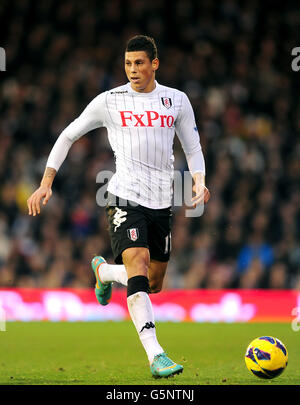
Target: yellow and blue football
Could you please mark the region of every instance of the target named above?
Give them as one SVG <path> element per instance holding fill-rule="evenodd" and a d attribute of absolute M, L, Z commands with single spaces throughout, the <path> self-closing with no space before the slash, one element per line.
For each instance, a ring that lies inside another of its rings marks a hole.
<path fill-rule="evenodd" d="M 277 338 L 269 336 L 264 336 L 254 339 L 247 348 L 245 356 L 246 367 L 257 377 L 265 379 L 271 379 L 280 375 L 285 369 L 288 363 L 288 353 L 285 345 Z"/>

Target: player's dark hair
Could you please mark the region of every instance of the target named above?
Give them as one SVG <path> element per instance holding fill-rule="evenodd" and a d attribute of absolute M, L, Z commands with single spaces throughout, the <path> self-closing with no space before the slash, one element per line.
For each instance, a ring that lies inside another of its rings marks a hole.
<path fill-rule="evenodd" d="M 142 35 L 137 35 L 133 37 L 127 42 L 127 43 L 125 52 L 144 51 L 145 51 L 151 62 L 156 58 L 158 58 L 157 46 L 153 38 L 148 36 Z"/>

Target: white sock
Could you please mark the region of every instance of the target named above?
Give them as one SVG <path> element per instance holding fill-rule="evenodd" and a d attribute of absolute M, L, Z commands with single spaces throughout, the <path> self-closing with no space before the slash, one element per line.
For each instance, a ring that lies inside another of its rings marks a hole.
<path fill-rule="evenodd" d="M 147 354 L 150 364 L 153 362 L 154 356 L 164 351 L 157 341 L 154 317 L 151 300 L 146 292 L 142 291 L 131 295 L 127 298 L 127 302 L 129 313 L 137 331 L 144 348 Z"/>
<path fill-rule="evenodd" d="M 105 283 L 112 282 L 117 282 L 122 284 L 127 287 L 127 281 L 128 279 L 126 270 L 124 265 L 114 265 L 106 263 L 104 263 L 99 266 L 98 271 L 99 269 L 99 275 L 101 282 Z"/>

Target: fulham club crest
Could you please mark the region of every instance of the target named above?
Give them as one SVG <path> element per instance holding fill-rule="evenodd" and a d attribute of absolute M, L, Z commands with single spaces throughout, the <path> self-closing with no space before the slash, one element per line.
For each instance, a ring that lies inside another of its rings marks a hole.
<path fill-rule="evenodd" d="M 167 108 L 168 109 L 172 106 L 172 102 L 171 98 L 165 97 L 161 97 L 162 102 L 163 106 Z"/>
<path fill-rule="evenodd" d="M 138 239 L 139 235 L 138 229 L 137 228 L 133 228 L 131 229 L 127 229 L 127 233 L 130 240 L 131 239 L 132 241 L 136 241 Z"/>

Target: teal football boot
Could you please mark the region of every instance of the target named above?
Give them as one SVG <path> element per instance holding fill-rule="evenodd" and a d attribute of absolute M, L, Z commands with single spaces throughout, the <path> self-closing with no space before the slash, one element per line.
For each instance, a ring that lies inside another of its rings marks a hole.
<path fill-rule="evenodd" d="M 162 377 L 167 378 L 174 375 L 179 374 L 183 372 L 183 366 L 175 363 L 170 359 L 167 357 L 166 353 L 162 353 L 155 356 L 153 361 L 151 365 L 150 366 L 151 374 L 152 372 L 154 378 L 160 378 Z"/>
<path fill-rule="evenodd" d="M 97 299 L 100 304 L 104 306 L 108 304 L 111 298 L 112 292 L 112 282 L 106 283 L 102 283 L 100 279 L 99 274 L 100 266 L 104 263 L 106 263 L 106 260 L 101 256 L 96 256 L 92 259 L 91 264 L 92 268 L 94 272 L 96 278 L 95 293 Z"/>

